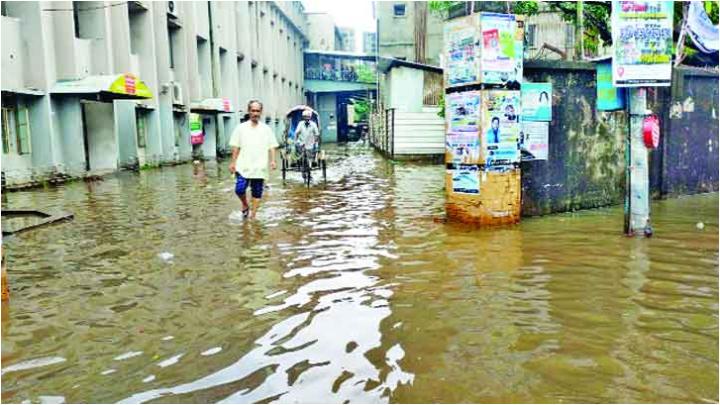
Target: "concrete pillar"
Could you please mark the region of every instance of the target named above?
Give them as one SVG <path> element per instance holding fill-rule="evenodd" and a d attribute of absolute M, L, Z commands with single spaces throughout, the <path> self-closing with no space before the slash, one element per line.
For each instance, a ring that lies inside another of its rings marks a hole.
<path fill-rule="evenodd" d="M 630 123 L 629 134 L 626 146 L 627 181 L 628 185 L 626 192 L 625 207 L 626 216 L 625 231 L 627 235 L 642 235 L 647 232 L 652 233 L 650 226 L 649 183 L 649 174 L 648 151 L 644 143 L 642 127 L 644 119 L 647 115 L 647 88 L 630 88 L 629 93 Z"/>

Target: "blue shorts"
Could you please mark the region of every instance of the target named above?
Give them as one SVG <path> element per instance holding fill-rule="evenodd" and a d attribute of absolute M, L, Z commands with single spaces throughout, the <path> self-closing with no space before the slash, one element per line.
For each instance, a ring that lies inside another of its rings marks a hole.
<path fill-rule="evenodd" d="M 264 183 L 264 179 L 247 179 L 238 173 L 236 173 L 236 181 L 235 192 L 239 197 L 245 195 L 249 183 L 251 189 L 251 193 L 252 197 L 258 199 L 262 198 Z"/>

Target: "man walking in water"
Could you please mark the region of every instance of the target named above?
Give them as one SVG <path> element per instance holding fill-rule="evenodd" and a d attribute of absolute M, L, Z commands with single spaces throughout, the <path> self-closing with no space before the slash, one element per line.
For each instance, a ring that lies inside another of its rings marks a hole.
<path fill-rule="evenodd" d="M 232 133 L 229 144 L 232 148 L 232 157 L 229 167 L 230 172 L 236 176 L 236 184 L 235 191 L 242 203 L 242 209 L 243 217 L 255 218 L 263 194 L 264 182 L 268 177 L 268 162 L 273 171 L 276 167 L 275 158 L 275 150 L 279 145 L 270 127 L 260 121 L 263 107 L 262 102 L 252 99 L 248 104 L 249 120 L 238 125 Z M 251 187 L 252 207 L 248 204 L 246 193 L 248 185 Z"/>

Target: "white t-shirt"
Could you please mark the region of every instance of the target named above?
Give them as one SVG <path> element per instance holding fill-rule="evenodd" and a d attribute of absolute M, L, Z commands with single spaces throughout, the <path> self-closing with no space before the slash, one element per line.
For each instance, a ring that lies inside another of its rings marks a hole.
<path fill-rule="evenodd" d="M 229 145 L 240 149 L 236 162 L 236 171 L 245 178 L 252 179 L 267 179 L 269 176 L 268 170 L 269 160 L 269 149 L 279 147 L 275 136 L 269 126 L 261 122 L 253 127 L 251 121 L 246 121 L 235 128 L 230 138 Z"/>

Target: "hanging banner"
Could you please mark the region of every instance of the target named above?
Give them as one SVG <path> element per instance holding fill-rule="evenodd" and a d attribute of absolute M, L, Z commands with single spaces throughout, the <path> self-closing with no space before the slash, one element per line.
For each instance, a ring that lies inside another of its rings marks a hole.
<path fill-rule="evenodd" d="M 467 92 L 453 93 L 446 95 L 446 117 L 448 117 L 448 132 L 454 133 L 459 132 L 470 132 L 477 133 L 479 130 L 480 91 L 469 91 Z"/>
<path fill-rule="evenodd" d="M 687 25 L 687 31 L 688 35 L 692 40 L 696 47 L 704 53 L 711 53 L 720 51 L 720 31 L 717 25 L 713 25 L 706 12 L 703 7 L 703 2 L 691 2 L 689 6 Z"/>
<path fill-rule="evenodd" d="M 482 74 L 481 83 L 502 84 L 515 79 L 518 75 L 516 64 L 516 37 L 517 25 L 514 14 L 480 13 L 481 36 L 480 41 L 481 46 L 480 53 L 480 66 Z"/>
<path fill-rule="evenodd" d="M 518 145 L 520 128 L 519 121 L 521 112 L 520 91 L 502 90 L 489 90 L 484 92 L 483 98 L 482 125 L 483 130 L 482 139 L 482 148 L 484 152 L 484 162 L 487 170 L 499 169 L 503 166 L 509 166 L 519 162 L 520 156 Z"/>
<path fill-rule="evenodd" d="M 552 100 L 552 83 L 530 83 L 526 82 L 521 84 L 522 110 L 522 121 L 551 121 L 552 117 L 551 98 Z"/>
<path fill-rule="evenodd" d="M 529 122 L 523 121 L 521 125 L 520 140 L 521 161 L 542 160 L 548 160 L 549 130 L 549 122 Z"/>
<path fill-rule="evenodd" d="M 476 17 L 468 16 L 469 17 L 459 18 L 445 24 L 444 29 L 446 69 L 445 70 L 446 87 L 457 86 L 477 82 L 479 78 L 477 77 L 478 69 L 475 44 L 477 35 Z"/>
<path fill-rule="evenodd" d="M 449 165 L 450 169 L 449 171 L 452 177 L 452 189 L 454 193 L 469 194 L 473 194 L 478 195 L 480 192 L 480 177 L 479 175 L 480 171 L 478 165 L 468 165 L 461 164 L 457 165 Z"/>
<path fill-rule="evenodd" d="M 623 88 L 618 88 L 613 86 L 612 75 L 612 67 L 610 61 L 604 61 L 598 63 L 596 67 L 596 77 L 597 95 L 596 99 L 597 109 L 603 111 L 611 111 L 620 110 L 625 108 L 625 92 Z"/>
<path fill-rule="evenodd" d="M 612 1 L 612 32 L 614 53 L 612 61 L 613 83 L 617 87 L 670 86 L 673 42 L 673 3 L 669 1 Z"/>

